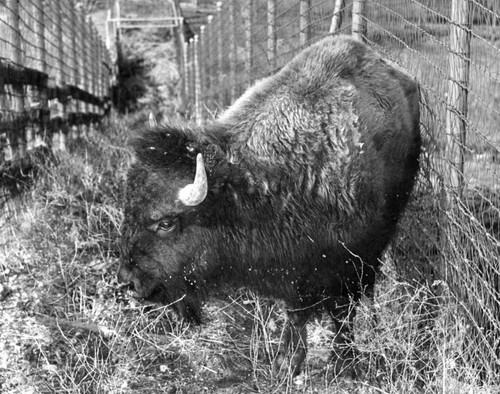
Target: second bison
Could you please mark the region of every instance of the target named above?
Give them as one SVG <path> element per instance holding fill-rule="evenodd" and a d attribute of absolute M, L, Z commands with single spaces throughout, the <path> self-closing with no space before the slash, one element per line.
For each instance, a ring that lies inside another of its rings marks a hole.
<path fill-rule="evenodd" d="M 328 36 L 300 53 L 277 73 L 258 82 L 217 119 L 204 128 L 188 124 L 156 126 L 144 131 L 135 144 L 137 161 L 129 171 L 127 199 L 122 234 L 122 259 L 118 277 L 132 286 L 138 297 L 162 303 L 172 303 L 183 318 L 201 322 L 201 305 L 210 289 L 223 283 L 236 287 L 245 286 L 265 296 L 284 300 L 287 306 L 288 320 L 283 350 L 290 356 L 293 373 L 298 373 L 306 354 L 306 324 L 310 316 L 322 308 L 329 312 L 338 331 L 337 346 L 350 339 L 350 304 L 364 293 L 371 294 L 382 254 L 395 231 L 397 222 L 408 200 L 419 165 L 420 142 L 418 85 L 412 78 L 386 61 L 364 44 L 348 37 Z M 337 370 L 352 356 L 348 351 L 334 351 Z"/>

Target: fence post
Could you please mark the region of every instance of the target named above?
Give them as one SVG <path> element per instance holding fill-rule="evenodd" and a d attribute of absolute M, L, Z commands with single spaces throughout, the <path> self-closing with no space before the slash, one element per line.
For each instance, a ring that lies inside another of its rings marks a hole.
<path fill-rule="evenodd" d="M 82 54 L 81 65 L 81 69 L 82 73 L 81 86 L 82 90 L 88 92 L 90 89 L 90 79 L 89 60 L 90 56 L 89 45 L 89 31 L 84 10 L 81 7 L 80 12 L 81 42 Z M 81 104 L 82 116 L 85 120 L 84 125 L 82 125 L 82 130 L 84 135 L 89 132 L 89 119 L 88 114 L 90 110 L 90 104 L 87 102 L 82 100 Z"/>
<path fill-rule="evenodd" d="M 102 71 L 101 75 L 102 91 L 102 98 L 101 96 L 103 107 L 103 114 L 109 113 L 109 81 L 111 77 L 109 70 L 110 70 L 109 53 L 106 49 L 106 44 L 105 46 L 104 41 L 100 40 L 101 44 L 102 56 L 102 61 L 101 65 Z"/>
<path fill-rule="evenodd" d="M 187 41 L 183 41 L 182 46 L 183 44 L 183 49 L 182 53 L 183 57 L 183 74 L 184 100 L 183 106 L 184 112 L 189 107 L 190 89 L 189 83 L 190 79 L 189 70 L 189 47 Z"/>
<path fill-rule="evenodd" d="M 53 99 L 53 107 L 56 111 L 51 111 L 51 117 L 55 122 L 56 126 L 53 132 L 52 144 L 54 150 L 66 151 L 66 137 L 64 128 L 66 127 L 66 97 L 61 97 L 61 95 L 67 96 L 65 72 L 64 73 L 65 59 L 63 35 L 63 19 L 62 2 L 57 1 L 55 2 L 56 8 L 55 14 L 56 20 L 56 30 L 57 64 L 55 77 L 56 88 L 60 89 L 57 97 Z"/>
<path fill-rule="evenodd" d="M 188 71 L 189 101 L 190 105 L 189 109 L 191 118 L 194 112 L 195 106 L 195 85 L 194 81 L 195 79 L 194 72 L 195 74 L 194 59 L 194 52 L 193 54 L 194 41 L 191 37 L 188 42 Z"/>
<path fill-rule="evenodd" d="M 70 3 L 70 14 L 71 54 L 72 84 L 76 88 L 79 84 L 79 80 L 80 76 L 79 69 L 78 57 L 77 38 L 78 18 L 77 14 L 75 1 L 72 0 Z M 71 122 L 72 124 L 71 128 L 72 132 L 71 133 L 73 138 L 77 137 L 78 126 L 77 124 L 78 104 L 78 100 L 74 97 L 72 97 L 70 109 L 72 116 Z"/>
<path fill-rule="evenodd" d="M 448 184 L 461 196 L 464 185 L 464 153 L 466 140 L 467 124 L 468 95 L 470 60 L 470 42 L 471 38 L 470 23 L 470 0 L 453 0 L 452 4 L 450 32 L 449 74 L 446 120 L 447 152 L 446 156 L 450 165 Z"/>
<path fill-rule="evenodd" d="M 42 0 L 35 0 L 34 5 L 34 16 L 35 22 L 34 26 L 35 34 L 35 58 L 36 56 L 35 68 L 39 71 L 45 74 L 47 73 L 46 52 L 45 27 L 45 12 L 42 4 Z M 38 110 L 40 122 L 34 127 L 33 146 L 35 148 L 43 144 L 44 129 L 46 126 L 46 120 L 45 111 L 48 105 L 47 100 L 47 96 L 46 81 L 37 88 L 37 95 L 34 99 L 38 104 Z"/>
<path fill-rule="evenodd" d="M 15 129 L 10 131 L 13 133 L 7 136 L 7 144 L 4 149 L 5 159 L 10 160 L 21 159 L 25 157 L 26 150 L 23 132 L 24 128 L 20 119 L 24 106 L 24 89 L 22 83 L 12 83 L 13 95 L 11 99 L 11 109 L 14 114 L 13 119 L 16 125 Z M 7 3 L 7 19 L 11 34 L 10 38 L 6 36 L 6 41 L 12 43 L 12 47 L 13 51 L 11 60 L 15 64 L 19 66 L 23 64 L 22 40 L 20 28 L 19 1 L 15 0 L 9 0 Z M 14 150 L 13 141 L 16 141 L 17 149 Z"/>
<path fill-rule="evenodd" d="M 78 65 L 80 78 L 77 86 L 82 90 L 86 90 L 87 80 L 88 76 L 86 68 L 86 49 L 85 45 L 86 37 L 86 29 L 84 13 L 83 9 L 79 6 L 77 16 L 77 29 L 78 35 L 77 39 L 78 51 Z M 78 104 L 78 114 L 79 124 L 78 128 L 80 136 L 84 135 L 86 132 L 86 122 L 84 114 L 86 113 L 87 105 L 82 99 L 82 97 L 79 97 Z"/>
<path fill-rule="evenodd" d="M 337 32 L 340 28 L 342 23 L 343 11 L 345 4 L 345 0 L 336 0 L 335 3 L 334 9 L 331 26 L 329 33 L 333 33 Z"/>
<path fill-rule="evenodd" d="M 90 49 L 90 57 L 89 62 L 91 65 L 91 85 L 90 92 L 93 97 L 94 98 L 98 96 L 98 71 L 99 67 L 98 62 L 98 49 L 96 44 L 98 39 L 96 39 L 97 33 L 95 27 L 91 22 L 90 16 L 87 16 L 87 23 L 90 28 L 89 41 Z M 95 116 L 98 112 L 98 108 L 96 104 L 91 104 L 92 119 L 91 122 L 91 131 L 95 131 Z"/>
<path fill-rule="evenodd" d="M 107 10 L 107 13 L 105 25 L 105 38 L 106 46 L 110 52 L 113 43 L 113 39 L 112 37 L 113 35 L 110 30 L 110 24 L 113 23 L 109 20 L 112 18 L 112 12 L 111 8 Z"/>
<path fill-rule="evenodd" d="M 35 51 L 36 61 L 35 66 L 37 70 L 43 73 L 46 73 L 46 51 L 44 31 L 45 17 L 45 13 L 42 4 L 42 0 L 34 0 L 34 15 L 35 23 L 34 27 L 35 31 Z"/>
<path fill-rule="evenodd" d="M 97 70 L 96 74 L 97 84 L 97 90 L 96 95 L 99 99 L 99 106 L 97 110 L 98 115 L 101 116 L 104 114 L 103 101 L 102 102 L 104 88 L 103 87 L 103 53 L 102 42 L 99 33 L 95 28 L 95 45 L 97 54 L 96 58 L 97 62 L 96 66 Z"/>
<path fill-rule="evenodd" d="M 222 17 L 222 2 L 217 2 L 216 6 L 217 8 L 217 26 L 218 30 L 217 39 L 217 63 L 218 85 L 218 89 L 219 93 L 218 98 L 220 107 L 225 107 L 225 102 L 224 98 L 225 94 L 223 83 L 223 50 L 222 48 L 224 33 Z"/>
<path fill-rule="evenodd" d="M 352 14 L 352 35 L 359 40 L 363 41 L 365 36 L 367 32 L 367 28 L 365 16 L 366 4 L 366 0 L 353 0 L 353 6 L 352 4 L 353 9 Z"/>
<path fill-rule="evenodd" d="M 95 70 L 96 62 L 95 60 L 96 56 L 94 42 L 93 43 L 94 31 L 93 26 L 90 22 L 90 17 L 86 14 L 86 23 L 88 27 L 87 43 L 88 47 L 87 57 L 88 57 L 87 63 L 89 67 L 88 69 L 89 75 L 89 82 L 88 91 L 92 97 L 95 96 Z M 96 111 L 96 107 L 92 99 L 88 105 L 89 115 L 90 115 L 89 122 L 89 130 L 91 133 L 95 131 L 94 122 L 94 115 Z"/>
<path fill-rule="evenodd" d="M 252 71 L 253 49 L 252 43 L 253 31 L 254 4 L 254 0 L 247 0 L 247 7 L 244 9 L 243 14 L 245 34 L 245 63 L 246 87 L 249 87 L 252 83 Z"/>
<path fill-rule="evenodd" d="M 120 11 L 120 7 L 119 0 L 115 0 L 114 3 L 114 10 L 115 18 L 117 19 L 115 27 L 117 31 L 116 35 L 117 34 L 119 37 L 120 33 L 121 25 L 120 16 L 121 12 Z"/>
<path fill-rule="evenodd" d="M 299 41 L 301 46 L 303 46 L 309 41 L 310 37 L 310 4 L 311 0 L 300 0 L 300 30 Z"/>
<path fill-rule="evenodd" d="M 173 30 L 174 39 L 176 50 L 177 58 L 177 62 L 181 71 L 181 90 L 179 111 L 183 114 L 186 110 L 187 104 L 186 73 L 186 69 L 185 38 L 183 29 L 184 27 L 184 19 L 180 16 L 182 13 L 180 7 L 180 0 L 174 0 L 173 3 L 175 14 L 181 19 L 178 19 L 178 24 Z"/>
<path fill-rule="evenodd" d="M 206 60 L 208 65 L 207 70 L 207 82 L 208 86 L 206 94 L 207 96 L 206 104 L 210 110 L 212 109 L 214 92 L 216 68 L 215 67 L 216 50 L 213 17 L 213 15 L 209 15 L 207 18 L 207 28 L 206 33 L 207 43 L 206 47 L 207 49 Z"/>
<path fill-rule="evenodd" d="M 204 124 L 205 120 L 205 113 L 204 113 L 206 89 L 206 52 L 207 54 L 205 43 L 206 45 L 206 26 L 201 24 L 200 29 L 200 33 L 198 41 L 198 46 L 196 54 L 197 58 L 197 65 L 199 72 L 199 101 L 200 107 L 198 111 L 200 117 L 199 124 Z"/>
<path fill-rule="evenodd" d="M 267 0 L 267 23 L 268 27 L 267 32 L 268 32 L 267 39 L 267 53 L 268 61 L 270 65 L 271 69 L 270 71 L 275 71 L 276 67 L 277 39 L 275 26 L 276 20 L 276 0 Z"/>
<path fill-rule="evenodd" d="M 201 125 L 202 121 L 201 104 L 200 95 L 201 97 L 201 89 L 200 66 L 198 52 L 199 35 L 195 35 L 192 43 L 193 51 L 193 58 L 192 56 L 193 64 L 194 90 L 195 110 L 195 119 L 197 124 Z"/>
<path fill-rule="evenodd" d="M 229 41 L 229 46 L 228 44 L 229 51 L 228 55 L 229 65 L 229 105 L 233 102 L 236 96 L 236 43 L 235 20 L 235 0 L 229 0 L 228 9 L 228 19 L 229 35 L 228 33 Z"/>
<path fill-rule="evenodd" d="M 77 55 L 77 21 L 77 17 L 74 0 L 69 1 L 69 17 L 70 33 L 71 53 L 69 54 L 70 58 L 70 67 L 71 71 L 70 82 L 73 86 L 78 86 L 79 75 Z"/>

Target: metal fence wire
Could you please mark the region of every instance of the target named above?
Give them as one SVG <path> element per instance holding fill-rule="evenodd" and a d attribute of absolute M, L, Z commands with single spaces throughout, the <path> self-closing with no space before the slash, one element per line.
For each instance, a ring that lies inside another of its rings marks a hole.
<path fill-rule="evenodd" d="M 101 116 L 110 94 L 110 83 L 113 68 L 109 59 L 109 55 L 93 24 L 86 16 L 77 1 L 37 0 L 7 0 L 0 3 L 0 164 L 23 158 L 34 145 L 39 145 L 46 134 L 52 134 L 56 137 L 54 148 L 63 149 L 66 132 L 62 132 L 66 125 L 83 123 L 90 119 Z"/>
<path fill-rule="evenodd" d="M 185 99 L 198 122 L 202 123 L 232 102 L 255 81 L 279 69 L 304 47 L 328 34 L 331 29 L 339 33 L 356 34 L 416 77 L 422 86 L 421 123 L 425 144 L 421 160 L 422 166 L 415 195 L 400 226 L 400 232 L 389 252 L 402 275 L 418 281 L 444 280 L 469 319 L 471 353 L 477 365 L 484 365 L 486 369 L 499 371 L 500 365 L 500 74 L 500 0 L 250 0 L 244 1 L 226 0 L 217 4 L 217 11 L 208 18 L 199 35 L 184 45 L 183 66 Z"/>
<path fill-rule="evenodd" d="M 67 136 L 75 136 L 86 131 L 91 124 L 104 114 L 110 98 L 110 87 L 114 69 L 108 53 L 93 24 L 86 16 L 81 5 L 74 0 L 67 1 L 49 0 L 6 0 L 0 2 L 0 219 L 14 213 L 9 208 L 16 185 L 9 173 L 13 166 L 22 167 L 26 164 L 27 153 L 37 147 L 49 145 L 54 150 L 64 150 Z"/>

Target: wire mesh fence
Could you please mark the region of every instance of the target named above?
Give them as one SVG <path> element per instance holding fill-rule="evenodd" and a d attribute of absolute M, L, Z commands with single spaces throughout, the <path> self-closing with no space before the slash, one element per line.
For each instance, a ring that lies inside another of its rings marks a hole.
<path fill-rule="evenodd" d="M 500 154 L 499 106 L 500 92 L 500 33 L 495 29 L 500 19 L 500 3 L 491 1 L 461 0 L 449 1 L 427 0 L 371 0 L 367 2 L 365 18 L 367 29 L 366 40 L 390 58 L 410 71 L 420 81 L 425 97 L 422 114 L 422 128 L 428 140 L 424 157 L 426 164 L 421 185 L 428 180 L 427 195 L 439 203 L 420 215 L 428 216 L 431 211 L 439 221 L 438 228 L 430 223 L 412 224 L 411 237 L 398 248 L 410 247 L 413 251 L 417 243 L 420 250 L 420 267 L 439 267 L 439 275 L 435 278 L 444 278 L 470 318 L 473 346 L 469 346 L 475 359 L 489 370 L 498 370 L 500 363 L 500 265 L 499 261 L 500 243 Z M 404 264 L 416 264 L 411 259 Z"/>
<path fill-rule="evenodd" d="M 33 146 L 41 143 L 47 134 L 53 134 L 56 138 L 54 148 L 64 149 L 64 138 L 69 130 L 66 126 L 82 124 L 103 114 L 110 94 L 110 86 L 111 66 L 108 54 L 94 26 L 77 6 L 75 1 L 62 2 L 54 0 L 8 0 L 0 4 L 0 121 L 0 164 L 22 159 Z"/>
<path fill-rule="evenodd" d="M 420 281 L 445 280 L 470 322 L 470 357 L 487 371 L 500 370 L 500 69 L 500 2 L 496 0 L 250 0 L 246 1 L 226 0 L 218 4 L 216 13 L 208 18 L 199 35 L 184 45 L 183 67 L 185 98 L 198 122 L 202 123 L 232 102 L 257 80 L 279 69 L 304 47 L 332 31 L 357 35 L 415 76 L 422 86 L 421 123 L 425 145 L 421 160 L 422 168 L 414 198 L 402 223 L 398 238 L 391 247 L 390 253 L 402 275 Z"/>
<path fill-rule="evenodd" d="M 0 218 L 14 211 L 8 207 L 12 199 L 12 190 L 18 186 L 8 175 L 12 168 L 26 166 L 27 153 L 37 147 L 47 145 L 56 150 L 65 150 L 67 136 L 85 132 L 91 123 L 103 115 L 109 103 L 112 66 L 108 53 L 95 28 L 76 1 L 38 0 L 7 0 L 0 3 Z"/>

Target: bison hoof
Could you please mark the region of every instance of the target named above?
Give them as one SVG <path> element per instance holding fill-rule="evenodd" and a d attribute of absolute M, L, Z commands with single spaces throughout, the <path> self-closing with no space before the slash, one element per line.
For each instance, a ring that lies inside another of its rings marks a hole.
<path fill-rule="evenodd" d="M 294 377 L 300 374 L 301 370 L 302 364 L 305 358 L 305 353 L 298 351 L 291 356 L 290 358 L 288 354 L 280 352 L 276 358 L 273 363 L 273 371 L 275 376 L 283 377 L 288 376 Z"/>
<path fill-rule="evenodd" d="M 339 378 L 351 380 L 355 380 L 357 376 L 356 370 L 355 366 L 356 362 L 355 352 L 351 350 L 344 350 L 339 353 L 335 352 L 334 351 L 330 359 L 330 366 L 329 371 L 332 375 L 332 379 L 337 379 Z"/>

